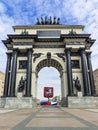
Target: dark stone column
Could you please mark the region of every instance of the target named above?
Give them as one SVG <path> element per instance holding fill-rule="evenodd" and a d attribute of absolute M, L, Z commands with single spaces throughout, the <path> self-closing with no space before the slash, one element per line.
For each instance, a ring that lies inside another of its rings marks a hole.
<path fill-rule="evenodd" d="M 88 52 L 87 55 L 87 60 L 89 72 L 89 77 L 90 83 L 91 95 L 94 96 L 96 95 L 95 88 L 94 80 L 92 68 L 91 59 L 91 52 Z"/>
<path fill-rule="evenodd" d="M 81 48 L 80 51 L 81 55 L 82 69 L 83 78 L 84 92 L 84 96 L 90 96 L 89 85 L 88 80 L 88 76 L 87 69 L 86 60 L 85 49 Z"/>
<path fill-rule="evenodd" d="M 71 55 L 70 57 L 71 49 L 72 48 L 66 48 L 65 50 L 66 56 L 66 58 L 67 62 L 66 60 L 67 64 L 67 72 L 68 86 L 68 96 L 73 96 L 74 95 L 73 90 L 73 86 L 72 73 L 71 60 Z"/>
<path fill-rule="evenodd" d="M 10 74 L 9 70 L 10 72 L 11 60 L 11 53 L 9 52 L 7 52 L 7 59 L 6 72 L 5 77 L 4 90 L 3 97 L 8 97 L 9 83 L 10 78 Z"/>
<path fill-rule="evenodd" d="M 12 97 L 15 97 L 15 89 L 16 79 L 16 75 L 17 63 L 17 59 L 18 49 L 13 49 L 12 60 L 12 65 L 11 74 L 10 87 L 10 95 L 8 96 Z"/>
<path fill-rule="evenodd" d="M 26 90 L 25 95 L 26 97 L 30 97 L 31 95 L 31 84 L 32 70 L 32 48 L 31 48 L 26 51 L 28 51 L 28 55 L 27 68 L 27 75 L 26 86 Z"/>

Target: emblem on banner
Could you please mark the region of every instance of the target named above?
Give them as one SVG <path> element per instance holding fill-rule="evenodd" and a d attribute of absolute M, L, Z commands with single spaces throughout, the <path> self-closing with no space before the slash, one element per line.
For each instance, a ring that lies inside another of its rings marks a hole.
<path fill-rule="evenodd" d="M 48 98 L 52 98 L 53 96 L 53 87 L 44 87 L 44 97 Z"/>

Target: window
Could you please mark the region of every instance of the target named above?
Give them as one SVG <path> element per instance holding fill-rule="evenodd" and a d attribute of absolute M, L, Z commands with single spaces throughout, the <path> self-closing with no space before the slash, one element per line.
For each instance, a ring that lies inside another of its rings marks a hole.
<path fill-rule="evenodd" d="M 80 65 L 79 60 L 71 60 L 71 63 L 72 69 L 79 69 L 80 67 Z"/>
<path fill-rule="evenodd" d="M 27 61 L 25 60 L 21 61 L 19 61 L 19 69 L 26 69 L 27 67 Z"/>

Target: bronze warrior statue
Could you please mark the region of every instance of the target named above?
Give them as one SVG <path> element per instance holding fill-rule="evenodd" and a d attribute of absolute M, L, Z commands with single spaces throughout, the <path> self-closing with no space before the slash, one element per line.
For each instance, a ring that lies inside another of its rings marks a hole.
<path fill-rule="evenodd" d="M 78 91 L 81 91 L 81 85 L 79 80 L 78 77 L 74 80 L 75 82 L 75 86 Z"/>
<path fill-rule="evenodd" d="M 22 76 L 21 79 L 19 82 L 18 88 L 18 92 L 23 92 L 25 84 L 25 79 L 24 81 Z"/>

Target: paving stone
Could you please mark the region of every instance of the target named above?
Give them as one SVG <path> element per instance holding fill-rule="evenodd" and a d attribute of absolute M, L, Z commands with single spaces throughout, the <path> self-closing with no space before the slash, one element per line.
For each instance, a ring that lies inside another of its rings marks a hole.
<path fill-rule="evenodd" d="M 25 126 L 28 127 L 89 127 L 84 124 L 80 122 L 75 119 L 71 118 L 48 118 L 50 119 L 46 118 L 37 118 L 33 119 L 29 122 L 31 123 L 27 123 L 29 124 Z"/>
<path fill-rule="evenodd" d="M 66 108 L 46 107 L 39 107 L 37 108 L 21 109 L 6 113 L 4 113 L 0 114 L 0 130 L 98 130 L 98 113 L 82 109 L 70 109 Z"/>

